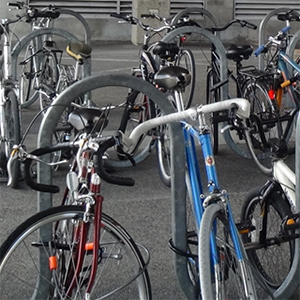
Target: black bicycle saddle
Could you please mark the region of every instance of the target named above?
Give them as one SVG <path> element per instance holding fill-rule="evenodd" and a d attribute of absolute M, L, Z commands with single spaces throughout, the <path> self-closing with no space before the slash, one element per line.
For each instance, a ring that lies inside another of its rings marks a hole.
<path fill-rule="evenodd" d="M 245 59 L 249 59 L 253 51 L 253 50 L 252 46 L 248 45 L 244 45 L 238 46 L 233 44 L 227 49 L 226 54 L 226 56 L 227 58 L 236 62 L 237 62 L 241 61 Z"/>

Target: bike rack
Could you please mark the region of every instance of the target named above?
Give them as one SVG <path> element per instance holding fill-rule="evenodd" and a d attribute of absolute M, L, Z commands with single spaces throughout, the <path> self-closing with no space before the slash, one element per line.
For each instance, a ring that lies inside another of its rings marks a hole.
<path fill-rule="evenodd" d="M 264 44 L 265 43 L 264 39 L 266 26 L 269 20 L 275 15 L 282 12 L 286 12 L 290 10 L 291 10 L 291 8 L 287 8 L 281 7 L 272 11 L 268 14 L 265 17 L 261 22 L 259 28 L 259 33 L 258 42 L 259 46 Z M 263 57 L 264 56 L 260 55 L 258 57 L 258 68 L 261 70 L 265 69 L 264 68 L 264 64 Z M 299 14 L 295 11 L 299 16 L 300 14 Z"/>
<path fill-rule="evenodd" d="M 166 98 L 166 96 L 149 83 L 131 75 L 122 75 L 114 73 L 105 73 L 103 72 L 83 79 L 75 83 L 58 96 L 53 105 L 47 112 L 41 124 L 38 136 L 38 147 L 44 147 L 52 145 L 52 134 L 59 119 L 65 107 L 69 105 L 78 95 L 88 93 L 93 89 L 111 86 L 119 86 L 128 87 L 137 90 L 146 95 L 158 105 L 164 114 L 174 113 L 174 109 Z M 174 176 L 172 176 L 172 187 L 177 187 L 182 186 L 185 179 L 185 165 L 184 144 L 181 126 L 179 122 L 170 124 L 171 132 L 171 162 L 174 172 Z M 52 175 L 51 168 L 43 164 L 38 164 L 37 177 L 38 183 L 52 184 Z M 38 210 L 43 210 L 52 207 L 52 194 L 39 192 L 37 193 Z M 171 188 L 171 195 L 173 203 L 180 203 L 185 197 L 185 189 Z M 178 215 L 173 221 L 173 227 L 180 215 Z M 46 236 L 50 232 L 45 232 Z M 42 284 L 43 280 L 38 282 Z"/>
<path fill-rule="evenodd" d="M 172 205 L 172 238 L 176 248 L 185 253 L 187 252 L 187 242 L 186 213 L 186 203 L 182 200 L 186 198 L 174 197 Z M 209 39 L 215 47 L 220 59 L 220 80 L 222 81 L 227 79 L 228 67 L 228 62 L 226 56 L 225 49 L 219 38 L 207 30 L 198 27 L 190 26 L 174 29 L 161 39 L 164 42 L 169 42 L 177 36 L 181 34 L 193 33 L 201 35 Z M 187 267 L 188 265 L 188 259 L 178 254 L 175 254 L 175 268 L 176 274 L 182 289 L 188 299 L 196 299 L 194 286 L 190 278 Z M 221 93 L 221 99 L 224 100 L 228 98 L 228 85 L 224 84 L 220 89 Z M 173 185 L 175 193 L 182 195 L 185 193 L 185 185 Z M 179 172 L 177 175 L 181 177 L 185 173 L 185 169 L 179 169 L 173 173 Z M 223 136 L 226 140 L 226 135 Z"/>
<path fill-rule="evenodd" d="M 72 42 L 79 42 L 79 41 L 75 36 L 68 32 L 62 29 L 52 28 L 43 28 L 45 29 L 41 29 L 34 31 L 33 31 L 22 37 L 14 47 L 11 53 L 11 60 L 12 76 L 12 80 L 16 81 L 18 80 L 17 75 L 17 69 L 18 65 L 17 63 L 18 57 L 20 53 L 28 44 L 32 39 L 43 36 L 44 35 L 55 35 L 60 36 Z"/>

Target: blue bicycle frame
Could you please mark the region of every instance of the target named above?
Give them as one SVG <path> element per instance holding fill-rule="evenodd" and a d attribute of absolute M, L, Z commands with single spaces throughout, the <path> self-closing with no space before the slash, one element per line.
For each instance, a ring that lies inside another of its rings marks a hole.
<path fill-rule="evenodd" d="M 190 182 L 194 214 L 198 233 L 201 225 L 201 221 L 204 211 L 203 204 L 206 198 L 204 194 L 196 152 L 195 140 L 200 143 L 205 164 L 209 195 L 208 196 L 215 194 L 217 198 L 214 200 L 219 200 L 220 190 L 212 147 L 211 144 L 211 138 L 209 130 L 206 126 L 197 130 L 192 126 L 183 121 L 182 124 L 185 143 L 186 157 L 188 174 Z M 233 241 L 236 253 L 239 260 L 243 260 L 244 258 L 240 246 L 238 234 L 233 217 L 231 206 L 229 201 L 226 201 L 226 211 L 229 222 L 231 236 Z M 218 253 L 215 239 L 213 233 L 211 236 L 211 241 L 212 261 L 214 266 L 220 263 L 218 260 Z M 223 195 L 227 198 L 227 194 Z"/>

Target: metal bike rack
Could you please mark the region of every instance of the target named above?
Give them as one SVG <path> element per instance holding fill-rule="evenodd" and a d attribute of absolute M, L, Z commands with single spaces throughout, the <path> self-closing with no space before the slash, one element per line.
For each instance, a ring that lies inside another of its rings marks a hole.
<path fill-rule="evenodd" d="M 33 31 L 22 37 L 14 47 L 11 53 L 11 57 L 12 79 L 16 81 L 17 81 L 17 69 L 18 65 L 17 63 L 19 54 L 28 44 L 31 40 L 37 37 L 40 37 L 44 35 L 55 35 L 60 36 L 70 41 L 71 42 L 79 42 L 79 40 L 73 35 L 67 31 L 63 30 L 64 29 L 50 28 L 43 28 L 45 29 L 41 29 L 34 31 Z"/>
<path fill-rule="evenodd" d="M 91 31 L 86 21 L 82 16 L 82 15 L 72 10 L 61 8 L 60 8 L 56 10 L 60 12 L 60 14 L 65 14 L 70 15 L 78 19 L 82 24 L 84 29 L 85 35 L 85 43 L 89 45 L 91 45 Z M 83 68 L 83 78 L 87 77 L 87 76 L 91 75 L 91 58 L 87 58 L 85 61 Z"/>
<path fill-rule="evenodd" d="M 100 73 L 81 80 L 75 83 L 60 94 L 46 114 L 42 121 L 38 136 L 38 147 L 45 147 L 52 144 L 52 135 L 59 118 L 65 107 L 69 105 L 78 96 L 89 92 L 93 89 L 112 86 L 122 86 L 131 88 L 137 90 L 146 95 L 158 105 L 164 114 L 174 113 L 174 109 L 165 96 L 165 95 L 149 83 L 131 75 L 122 75 L 114 73 Z M 180 203 L 185 197 L 185 189 L 175 188 L 183 185 L 185 178 L 185 165 L 184 144 L 182 131 L 180 123 L 170 123 L 171 135 L 171 163 L 173 167 L 174 173 L 172 180 L 171 198 L 173 203 Z M 52 184 L 52 175 L 51 168 L 43 164 L 38 164 L 38 182 L 45 184 Z M 52 207 L 52 194 L 38 192 L 37 201 L 39 210 L 43 210 Z M 45 236 L 49 236 L 49 232 L 44 232 Z M 176 223 L 173 217 L 173 226 Z M 38 284 L 43 284 L 43 281 L 39 281 Z"/>
<path fill-rule="evenodd" d="M 272 11 L 268 14 L 265 17 L 261 22 L 259 28 L 259 35 L 258 40 L 259 46 L 264 44 L 265 43 L 264 38 L 265 34 L 266 26 L 269 20 L 275 15 L 282 12 L 286 12 L 292 9 L 290 8 L 286 8 L 282 7 Z M 260 55 L 258 57 L 258 68 L 261 70 L 265 69 L 264 68 L 264 64 L 263 57 L 264 56 Z M 300 14 L 295 11 L 295 13 L 299 15 Z"/>
<path fill-rule="evenodd" d="M 172 236 L 175 247 L 184 252 L 185 254 L 187 251 L 187 242 L 186 213 L 186 203 L 182 200 L 186 198 L 174 197 L 172 205 Z M 201 35 L 210 40 L 215 47 L 220 59 L 220 80 L 222 81 L 227 79 L 228 67 L 228 63 L 224 47 L 220 40 L 212 33 L 202 28 L 192 26 L 188 26 L 173 30 L 163 37 L 162 42 L 169 42 L 177 36 L 181 34 L 193 33 Z M 176 274 L 182 289 L 188 299 L 196 299 L 193 282 L 192 284 L 187 268 L 188 264 L 187 258 L 177 254 L 175 254 L 175 266 Z M 228 98 L 228 85 L 224 84 L 220 89 L 221 93 L 221 99 L 224 100 Z M 183 195 L 185 192 L 185 185 L 174 185 L 174 192 Z M 180 178 L 185 171 L 186 170 L 179 168 L 178 171 Z"/>

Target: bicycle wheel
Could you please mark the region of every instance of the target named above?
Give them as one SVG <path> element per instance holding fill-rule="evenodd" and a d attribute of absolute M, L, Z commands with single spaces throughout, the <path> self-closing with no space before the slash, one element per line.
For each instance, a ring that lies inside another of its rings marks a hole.
<path fill-rule="evenodd" d="M 132 90 L 127 97 L 125 103 L 120 108 L 122 111 L 121 121 L 119 126 L 119 130 L 129 135 L 133 131 L 135 127 L 149 119 L 155 116 L 155 108 L 153 102 L 145 95 L 134 90 Z M 152 136 L 152 132 L 148 132 L 141 136 L 139 145 L 134 151 L 132 156 L 136 164 L 140 163 L 148 157 L 151 153 L 155 146 L 155 140 Z M 106 167 L 128 167 L 132 166 L 132 163 L 119 147 L 115 147 L 117 148 L 107 152 L 108 157 L 104 160 Z"/>
<path fill-rule="evenodd" d="M 158 171 L 160 178 L 164 184 L 168 187 L 172 186 L 171 185 L 171 167 L 170 154 L 171 156 L 170 150 L 170 136 L 169 129 L 168 125 L 164 125 L 159 128 L 158 133 L 159 131 L 159 136 L 157 140 L 156 149 L 157 158 L 158 162 Z"/>
<path fill-rule="evenodd" d="M 5 101 L 0 110 L 2 113 L 0 116 L 0 177 L 1 181 L 7 182 L 7 169 L 6 165 L 13 147 L 15 144 L 19 144 L 21 138 L 20 127 L 20 123 L 19 110 L 17 98 L 15 92 L 12 90 L 6 90 L 4 93 Z M 18 160 L 14 160 L 11 166 L 12 175 L 11 188 L 17 188 L 20 175 L 20 163 Z"/>
<path fill-rule="evenodd" d="M 276 238 L 281 230 L 284 219 L 292 214 L 289 206 L 283 194 L 277 191 L 272 192 L 269 201 L 266 202 L 267 207 L 263 207 L 262 204 L 261 188 L 256 188 L 249 193 L 244 201 L 241 213 L 241 221 L 249 221 L 253 226 L 254 230 L 241 236 L 244 243 L 256 243 L 256 247 L 253 249 L 248 249 L 247 254 L 251 263 L 256 269 L 272 292 L 274 292 L 280 287 L 287 276 L 289 274 L 294 255 L 295 241 L 290 241 L 268 246 L 259 238 Z M 263 224 L 263 211 L 267 214 L 265 226 L 266 232 L 266 236 L 263 236 L 262 229 L 258 224 Z M 294 278 L 294 282 L 299 282 L 299 278 Z"/>
<path fill-rule="evenodd" d="M 27 108 L 37 100 L 38 96 L 38 91 L 34 88 L 39 85 L 37 84 L 38 76 L 38 63 L 36 55 L 34 55 L 35 44 L 34 40 L 27 46 L 25 54 L 25 59 L 21 62 L 20 81 L 20 97 L 19 99 L 21 108 Z"/>
<path fill-rule="evenodd" d="M 187 86 L 182 94 L 182 98 L 184 106 L 184 110 L 190 107 L 192 102 L 194 93 L 196 77 L 196 71 L 195 60 L 192 51 L 188 49 L 183 49 L 179 53 L 175 63 L 176 66 L 179 66 L 186 69 L 190 72 L 191 76 L 191 81 L 189 85 Z"/>
<path fill-rule="evenodd" d="M 278 127 L 277 129 L 278 122 L 274 113 L 274 106 L 268 94 L 268 89 L 266 85 L 260 82 L 248 80 L 242 88 L 242 98 L 249 100 L 251 112 L 250 121 L 250 135 L 255 155 L 261 164 L 267 168 L 271 168 L 270 149 L 268 141 L 272 138 L 277 137 L 278 139 Z M 235 130 L 228 131 L 231 141 L 227 142 L 231 149 L 241 156 L 247 158 L 252 158 L 245 139 L 241 139 Z M 267 142 L 263 142 L 259 129 L 258 123 L 262 123 L 263 124 L 261 129 L 263 132 Z M 255 121 L 257 117 L 261 122 Z"/>
<path fill-rule="evenodd" d="M 50 51 L 46 53 L 45 52 L 42 65 L 42 69 L 40 75 L 40 91 L 39 95 L 40 99 L 40 109 L 44 111 L 48 107 L 52 104 L 53 96 L 55 96 L 56 90 L 56 86 L 58 82 L 59 79 L 58 62 L 55 52 Z"/>
<path fill-rule="evenodd" d="M 255 293 L 250 266 L 245 263 L 245 261 L 240 261 L 232 240 L 230 225 L 223 208 L 217 204 L 211 204 L 206 208 L 201 222 L 198 248 L 199 250 L 199 263 L 200 283 L 202 299 L 255 299 Z M 244 249 L 240 239 L 239 242 L 242 250 Z"/>
<path fill-rule="evenodd" d="M 67 284 L 70 280 L 67 275 L 76 263 L 74 256 L 76 249 L 76 227 L 80 225 L 83 220 L 85 208 L 77 206 L 60 206 L 38 213 L 27 220 L 12 233 L 0 248 L 0 279 L 1 287 L 0 294 L 2 300 L 9 299 L 86 299 L 85 289 L 91 272 L 91 250 L 85 250 L 83 264 L 72 294 L 66 295 Z M 147 270 L 139 249 L 127 232 L 114 220 L 103 213 L 101 224 L 101 230 L 100 247 L 97 272 L 93 287 L 88 299 L 102 299 L 106 296 L 112 299 L 151 299 L 151 289 Z M 90 222 L 86 242 L 86 246 L 93 242 L 93 222 Z M 49 262 L 49 257 L 55 255 L 57 259 L 57 268 L 50 271 Z"/>

